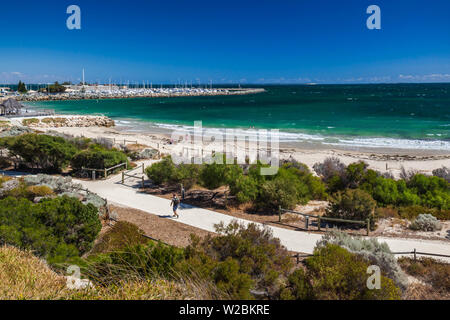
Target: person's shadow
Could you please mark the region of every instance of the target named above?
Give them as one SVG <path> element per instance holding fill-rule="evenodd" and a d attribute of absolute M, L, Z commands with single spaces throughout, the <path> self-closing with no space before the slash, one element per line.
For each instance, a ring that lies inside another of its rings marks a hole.
<path fill-rule="evenodd" d="M 180 203 L 179 208 L 181 210 L 185 210 L 194 208 L 194 206 L 188 204 L 182 203 Z"/>

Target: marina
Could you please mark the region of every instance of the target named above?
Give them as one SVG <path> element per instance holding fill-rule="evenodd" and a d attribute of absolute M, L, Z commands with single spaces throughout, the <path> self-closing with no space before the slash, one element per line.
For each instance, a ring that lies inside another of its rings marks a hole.
<path fill-rule="evenodd" d="M 26 93 L 21 94 L 17 92 L 11 93 L 7 96 L 12 96 L 18 101 L 38 101 L 61 100 L 79 100 L 90 99 L 88 100 L 105 99 L 144 98 L 179 97 L 202 96 L 246 95 L 261 93 L 266 90 L 262 88 L 223 88 L 203 87 L 163 87 L 155 88 L 145 85 L 139 88 L 132 88 L 128 86 L 114 85 L 66 85 L 64 92 L 54 93 L 48 93 L 49 90 L 44 88 L 37 91 L 31 90 Z"/>

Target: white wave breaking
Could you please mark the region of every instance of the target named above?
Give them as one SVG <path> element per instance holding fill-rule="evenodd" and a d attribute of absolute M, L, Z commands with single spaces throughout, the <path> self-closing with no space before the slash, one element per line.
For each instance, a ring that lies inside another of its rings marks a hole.
<path fill-rule="evenodd" d="M 279 142 L 283 143 L 301 142 L 320 143 L 324 145 L 335 146 L 352 147 L 381 148 L 425 150 L 439 150 L 450 151 L 450 141 L 444 140 L 435 140 L 407 139 L 383 137 L 350 137 L 328 136 L 317 134 L 310 134 L 298 132 L 293 132 L 279 131 Z M 194 126 L 172 124 L 160 123 L 152 123 L 137 121 L 118 121 L 121 126 L 133 127 L 132 131 L 146 131 L 150 127 L 155 127 L 171 131 L 175 130 L 192 134 L 194 133 Z M 234 129 L 234 133 L 237 138 L 241 140 L 246 139 L 253 141 L 258 140 L 258 129 L 248 129 L 230 128 Z M 213 134 L 222 134 L 224 137 L 227 128 L 202 128 Z M 267 129 L 268 133 L 272 130 Z"/>

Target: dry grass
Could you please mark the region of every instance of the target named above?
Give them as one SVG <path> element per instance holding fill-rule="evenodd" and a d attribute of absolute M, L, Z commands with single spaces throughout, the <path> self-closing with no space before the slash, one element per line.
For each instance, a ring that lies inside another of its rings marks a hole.
<path fill-rule="evenodd" d="M 136 278 L 123 279 L 107 286 L 95 286 L 91 288 L 76 290 L 67 289 L 66 278 L 51 270 L 45 262 L 34 256 L 31 252 L 26 252 L 12 247 L 4 246 L 0 248 L 0 300 L 127 300 L 177 300 L 200 299 L 210 299 L 217 298 L 214 286 L 208 283 L 197 281 L 191 279 L 175 281 L 161 279 L 151 280 Z"/>
<path fill-rule="evenodd" d="M 47 266 L 45 262 L 35 257 L 29 252 L 25 252 L 12 247 L 0 246 L 0 299 L 16 300 L 20 299 L 33 300 L 61 299 L 67 296 L 66 282 L 65 278 L 55 273 Z"/>
<path fill-rule="evenodd" d="M 40 120 L 36 118 L 33 118 L 29 119 L 24 119 L 22 120 L 22 124 L 25 126 L 31 126 L 29 125 L 39 124 Z"/>
<path fill-rule="evenodd" d="M 415 284 L 410 286 L 408 295 L 412 297 L 419 296 L 423 299 L 450 299 L 450 264 L 444 263 L 431 258 L 422 258 L 415 261 L 411 258 L 402 257 L 398 261 L 402 269 L 408 274 L 418 279 L 423 284 Z"/>

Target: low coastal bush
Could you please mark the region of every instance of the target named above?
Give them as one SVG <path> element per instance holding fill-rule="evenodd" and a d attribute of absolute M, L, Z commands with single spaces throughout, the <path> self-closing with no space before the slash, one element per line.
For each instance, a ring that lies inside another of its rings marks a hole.
<path fill-rule="evenodd" d="M 86 260 L 79 263 L 81 266 L 84 274 L 103 285 L 108 285 L 116 282 L 124 278 L 131 277 L 143 279 L 158 279 L 162 277 L 173 280 L 176 276 L 175 268 L 176 264 L 184 259 L 184 253 L 183 249 L 150 241 L 143 244 L 126 246 L 119 249 L 104 253 L 90 255 Z"/>
<path fill-rule="evenodd" d="M 2 199 L 8 197 L 21 198 L 25 198 L 32 201 L 36 198 L 47 197 L 55 195 L 52 189 L 47 186 L 28 186 L 24 181 L 16 180 L 15 183 L 11 189 L 5 188 L 7 189 L 2 189 L 0 197 Z"/>
<path fill-rule="evenodd" d="M 141 229 L 135 225 L 126 221 L 117 221 L 113 227 L 100 237 L 91 251 L 91 254 L 106 253 L 114 251 L 123 249 L 127 247 L 132 247 L 140 244 L 144 244 L 149 241 L 143 237 L 144 233 Z"/>
<path fill-rule="evenodd" d="M 376 203 L 368 193 L 362 190 L 356 189 L 348 189 L 344 192 L 337 192 L 330 200 L 329 205 L 326 210 L 326 217 L 364 221 L 370 218 L 371 227 L 374 227 L 375 219 L 374 210 L 375 212 Z"/>
<path fill-rule="evenodd" d="M 92 145 L 86 150 L 81 151 L 74 155 L 71 161 L 71 165 L 74 170 L 79 170 L 83 168 L 103 169 L 112 167 L 120 164 L 125 163 L 129 164 L 126 154 L 118 150 L 113 149 L 109 150 L 97 145 Z"/>
<path fill-rule="evenodd" d="M 394 282 L 382 274 L 381 279 L 381 288 L 378 290 L 370 290 L 367 286 L 367 269 L 370 263 L 362 257 L 356 254 L 350 252 L 339 246 L 331 244 L 316 248 L 312 257 L 306 259 L 305 263 L 306 267 L 306 271 L 299 269 L 289 276 L 287 287 L 281 291 L 281 297 L 284 299 L 297 299 L 301 300 L 308 299 L 331 300 L 396 300 L 401 298 L 401 290 L 395 286 Z"/>
<path fill-rule="evenodd" d="M 445 210 L 434 208 L 425 207 L 417 205 L 416 206 L 412 206 L 400 207 L 398 209 L 399 216 L 404 219 L 413 220 L 419 216 L 421 214 L 430 214 L 440 220 L 450 220 L 450 209 Z"/>
<path fill-rule="evenodd" d="M 149 179 L 156 185 L 160 185 L 164 183 L 173 183 L 177 182 L 176 167 L 172 160 L 170 156 L 169 156 L 162 159 L 162 161 L 155 163 L 150 166 L 146 168 L 146 174 Z"/>
<path fill-rule="evenodd" d="M 220 224 L 216 226 L 216 231 L 220 234 L 216 237 L 208 236 L 201 240 L 194 237 L 192 243 L 186 250 L 186 261 L 183 266 L 186 273 L 196 273 L 208 277 L 212 277 L 213 281 L 217 284 L 234 298 L 245 299 L 251 298 L 250 289 L 267 290 L 270 294 L 278 290 L 277 280 L 281 277 L 287 276 L 293 265 L 288 252 L 280 243 L 279 239 L 274 238 L 270 229 L 258 227 L 254 222 L 246 226 L 234 221 L 228 225 Z"/>
<path fill-rule="evenodd" d="M 408 282 L 404 273 L 398 264 L 396 259 L 386 243 L 380 243 L 377 239 L 373 238 L 366 239 L 361 237 L 355 237 L 343 232 L 333 231 L 323 236 L 316 246 L 318 248 L 325 246 L 328 244 L 334 244 L 346 249 L 351 252 L 361 256 L 371 264 L 379 266 L 381 270 L 388 278 L 392 279 L 399 288 L 403 290 L 407 288 Z"/>
<path fill-rule="evenodd" d="M 332 158 L 328 158 L 322 163 L 315 163 L 314 169 L 326 184 L 329 193 L 333 193 L 347 189 L 362 189 L 370 194 L 380 207 L 391 206 L 399 207 L 420 206 L 446 211 L 450 209 L 450 185 L 446 178 L 446 169 L 439 170 L 435 172 L 435 176 L 428 176 L 420 174 L 415 171 L 403 172 L 401 180 L 397 180 L 370 169 L 366 163 L 362 162 L 353 163 L 345 167 L 338 159 Z"/>
<path fill-rule="evenodd" d="M 31 134 L 25 134 L 20 136 L 1 139 L 0 144 L 8 149 L 12 156 L 22 160 L 22 162 L 32 168 L 39 168 L 45 170 L 61 171 L 63 169 L 67 166 L 77 150 L 74 146 L 62 138 L 47 135 Z"/>
<path fill-rule="evenodd" d="M 0 200 L 0 244 L 6 244 L 33 251 L 37 256 L 45 258 L 48 262 L 53 263 L 63 262 L 70 258 L 84 253 L 91 249 L 93 243 L 101 228 L 101 224 L 98 217 L 98 209 L 91 205 L 84 205 L 76 199 L 65 196 L 52 199 L 44 199 L 36 204 L 25 198 L 14 198 L 10 197 Z"/>
<path fill-rule="evenodd" d="M 297 162 L 284 162 L 275 176 L 263 176 L 260 172 L 264 165 L 260 163 L 249 165 L 240 166 L 236 164 L 226 164 L 225 156 L 222 164 L 216 162 L 201 165 L 189 164 L 175 165 L 170 157 L 166 157 L 161 161 L 152 165 L 145 170 L 147 175 L 156 185 L 165 184 L 181 183 L 188 189 L 197 183 L 209 189 L 215 189 L 222 186 L 228 186 L 231 195 L 236 197 L 237 203 L 252 203 L 255 209 L 275 211 L 280 206 L 291 210 L 299 203 L 305 203 L 312 199 L 322 200 L 326 198 L 325 186 L 319 178 L 313 176 L 305 165 Z"/>
<path fill-rule="evenodd" d="M 441 230 L 442 226 L 438 219 L 433 216 L 430 214 L 420 214 L 409 226 L 410 229 L 415 230 L 428 231 L 432 231 Z"/>

